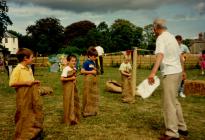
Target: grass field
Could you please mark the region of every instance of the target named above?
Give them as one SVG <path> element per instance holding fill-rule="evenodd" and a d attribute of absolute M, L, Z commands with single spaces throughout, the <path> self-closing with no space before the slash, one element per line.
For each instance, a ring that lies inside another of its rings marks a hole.
<path fill-rule="evenodd" d="M 35 78 L 41 80 L 41 84 L 45 86 L 51 86 L 54 90 L 54 94 L 51 96 L 43 96 L 44 104 L 44 109 L 45 117 L 44 122 L 45 140 L 157 140 L 164 131 L 164 124 L 161 105 L 161 86 L 157 89 L 151 97 L 145 100 L 141 99 L 140 97 L 136 97 L 136 104 L 124 104 L 120 102 L 121 97 L 120 94 L 112 94 L 104 91 L 105 83 L 108 79 L 114 79 L 120 81 L 120 75 L 117 68 L 106 67 L 104 76 L 100 76 L 100 111 L 98 116 L 85 118 L 81 117 L 81 124 L 74 126 L 69 126 L 62 123 L 63 110 L 62 95 L 62 87 L 60 81 L 59 82 L 60 73 L 49 73 L 47 68 L 36 68 Z M 15 91 L 8 86 L 8 78 L 5 73 L 1 73 L 0 76 L 0 140 L 11 140 L 13 136 L 14 132 L 15 95 Z M 195 96 L 189 96 L 184 99 L 180 98 L 182 105 L 185 119 L 190 133 L 189 140 L 205 140 L 205 97 Z M 205 79 L 205 77 L 199 76 L 200 70 L 188 70 L 188 79 Z M 137 84 L 149 75 L 150 70 L 137 70 Z M 82 102 L 82 87 L 83 85 L 82 80 L 83 76 L 78 76 L 78 83 L 79 95 Z"/>

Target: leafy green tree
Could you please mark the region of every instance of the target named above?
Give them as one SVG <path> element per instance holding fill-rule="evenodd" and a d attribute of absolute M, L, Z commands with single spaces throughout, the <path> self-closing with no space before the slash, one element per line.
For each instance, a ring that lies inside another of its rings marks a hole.
<path fill-rule="evenodd" d="M 156 39 L 155 35 L 153 31 L 153 25 L 151 24 L 144 26 L 143 39 L 142 48 L 150 50 L 155 50 L 155 43 Z"/>
<path fill-rule="evenodd" d="M 81 54 L 85 54 L 88 47 L 92 45 L 89 45 L 89 43 L 91 42 L 87 41 L 87 37 L 85 36 L 81 37 L 78 37 L 72 40 L 72 42 L 68 45 L 71 46 L 75 47 L 81 50 L 78 54 L 80 53 Z"/>
<path fill-rule="evenodd" d="M 61 48 L 59 51 L 60 54 L 69 54 L 67 55 L 72 54 L 78 54 L 78 55 L 82 54 L 84 50 L 82 50 L 76 47 L 72 46 L 68 46 Z"/>
<path fill-rule="evenodd" d="M 22 34 L 17 32 L 13 30 L 9 30 L 6 32 L 8 32 L 15 36 L 19 38 L 19 37 L 24 36 Z"/>
<path fill-rule="evenodd" d="M 134 25 L 134 24 L 127 20 L 121 19 L 117 19 L 111 26 L 110 31 L 111 29 L 111 38 L 113 42 L 113 46 L 111 51 L 115 51 L 126 50 L 132 49 L 133 46 L 139 46 L 140 42 L 140 41 L 142 38 L 142 30 L 141 28 Z"/>
<path fill-rule="evenodd" d="M 88 38 L 89 35 L 88 35 L 90 31 L 96 29 L 96 25 L 90 21 L 84 20 L 86 21 L 82 21 L 76 22 L 66 27 L 65 30 L 64 34 L 65 36 L 65 46 L 70 47 L 70 46 L 79 48 L 75 50 L 79 50 L 80 49 L 79 53 L 84 54 L 89 46 L 93 45 L 94 41 L 94 39 L 92 40 L 91 41 L 89 36 Z"/>
<path fill-rule="evenodd" d="M 96 28 L 94 28 L 88 32 L 87 39 L 87 41 L 91 47 L 93 44 L 94 46 L 99 45 L 103 47 L 105 52 L 109 52 L 110 47 L 111 49 L 112 44 L 111 37 L 108 26 L 105 22 L 101 22 Z"/>
<path fill-rule="evenodd" d="M 184 44 L 189 47 L 191 46 L 193 40 L 191 39 L 185 39 L 184 41 L 183 39 L 183 44 Z"/>
<path fill-rule="evenodd" d="M 0 44 L 1 42 L 3 37 L 5 32 L 6 32 L 7 28 L 8 25 L 12 25 L 13 24 L 6 12 L 8 12 L 8 8 L 6 4 L 6 1 L 1 1 L 0 4 Z"/>
<path fill-rule="evenodd" d="M 88 32 L 88 33 L 86 37 L 86 41 L 89 47 L 90 46 L 94 46 L 98 44 L 101 44 L 102 34 L 96 29 L 98 28 L 94 28 L 92 29 Z"/>
<path fill-rule="evenodd" d="M 105 23 L 107 22 L 101 22 L 97 27 L 97 31 L 100 33 L 99 42 L 97 42 L 97 44 L 102 46 L 103 47 L 105 52 L 111 52 L 112 44 L 111 33 L 109 28 L 107 24 Z"/>
<path fill-rule="evenodd" d="M 109 28 L 105 21 L 102 22 L 101 21 L 97 27 L 97 30 L 100 32 L 105 32 L 109 31 Z"/>
<path fill-rule="evenodd" d="M 90 46 L 94 46 L 99 45 L 103 47 L 106 53 L 107 51 L 108 53 L 109 47 L 111 44 L 109 38 L 110 40 L 110 34 L 108 26 L 105 22 L 101 22 L 96 28 L 91 29 L 88 33 L 86 38 L 87 38 L 88 45 Z"/>
<path fill-rule="evenodd" d="M 43 54 L 53 54 L 57 53 L 59 49 L 63 47 L 64 42 L 64 27 L 60 24 L 60 20 L 56 18 L 52 17 L 47 17 L 49 18 L 44 18 L 36 21 L 35 25 L 31 25 L 27 27 L 26 31 L 28 36 L 31 36 L 32 40 L 32 50 L 34 50 L 36 52 Z"/>
<path fill-rule="evenodd" d="M 133 30 L 134 34 L 133 46 L 138 47 L 140 47 L 142 43 L 143 39 L 143 28 L 141 27 L 136 27 L 134 31 Z"/>
<path fill-rule="evenodd" d="M 76 22 L 66 27 L 65 30 L 64 35 L 65 33 L 65 42 L 68 43 L 72 42 L 75 39 L 79 37 L 86 37 L 86 36 L 90 30 L 94 29 L 95 27 L 96 29 L 96 25 L 90 21 L 84 20 L 86 21 L 82 21 Z"/>

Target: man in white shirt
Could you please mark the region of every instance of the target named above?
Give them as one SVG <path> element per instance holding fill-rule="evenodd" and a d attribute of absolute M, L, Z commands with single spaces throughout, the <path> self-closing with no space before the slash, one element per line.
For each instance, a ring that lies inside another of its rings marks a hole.
<path fill-rule="evenodd" d="M 103 65 L 103 61 L 104 49 L 100 46 L 96 46 L 95 49 L 96 49 L 98 53 L 98 58 L 100 58 L 96 60 L 96 63 L 98 70 L 99 68 L 102 75 L 104 72 Z M 99 59 L 99 63 L 98 61 Z"/>
<path fill-rule="evenodd" d="M 177 93 L 179 85 L 179 83 L 181 79 L 185 74 L 181 64 L 182 59 L 180 50 L 177 42 L 174 36 L 167 31 L 166 22 L 164 19 L 156 19 L 153 23 L 153 28 L 155 33 L 157 37 L 156 44 L 156 48 L 155 52 L 156 56 L 156 60 L 153 68 L 148 78 L 148 80 L 149 84 L 153 84 L 155 82 L 154 79 L 159 67 L 161 71 L 162 75 L 162 79 L 163 93 L 162 97 L 165 126 L 166 127 L 165 134 L 159 139 L 162 140 L 179 140 L 179 134 L 185 136 L 189 135 L 188 134 L 187 127 L 184 120 L 181 106 L 177 98 L 178 93 Z"/>
<path fill-rule="evenodd" d="M 186 53 L 190 53 L 190 52 L 188 48 L 185 44 L 182 44 L 182 40 L 183 40 L 181 35 L 176 35 L 175 37 L 179 45 L 181 51 L 184 59 L 183 58 L 183 63 L 185 63 L 186 57 Z M 184 98 L 186 97 L 184 93 L 184 79 L 182 79 L 182 80 L 179 87 L 179 95 Z"/>

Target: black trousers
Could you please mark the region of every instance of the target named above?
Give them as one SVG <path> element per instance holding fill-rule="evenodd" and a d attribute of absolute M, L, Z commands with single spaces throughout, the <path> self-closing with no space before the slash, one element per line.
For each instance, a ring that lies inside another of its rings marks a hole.
<path fill-rule="evenodd" d="M 96 60 L 95 63 L 96 61 L 96 66 L 97 68 L 100 72 L 102 75 L 104 73 L 103 64 L 103 56 L 99 56 L 99 60 L 100 64 L 98 64 L 98 59 L 96 59 Z"/>

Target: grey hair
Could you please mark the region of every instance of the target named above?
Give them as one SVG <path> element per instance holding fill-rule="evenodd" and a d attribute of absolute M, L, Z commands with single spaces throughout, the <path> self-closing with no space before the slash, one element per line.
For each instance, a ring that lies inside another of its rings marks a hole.
<path fill-rule="evenodd" d="M 158 19 L 160 18 L 156 19 L 153 21 L 153 27 L 156 29 L 167 29 L 166 22 L 166 20 L 164 19 Z"/>

